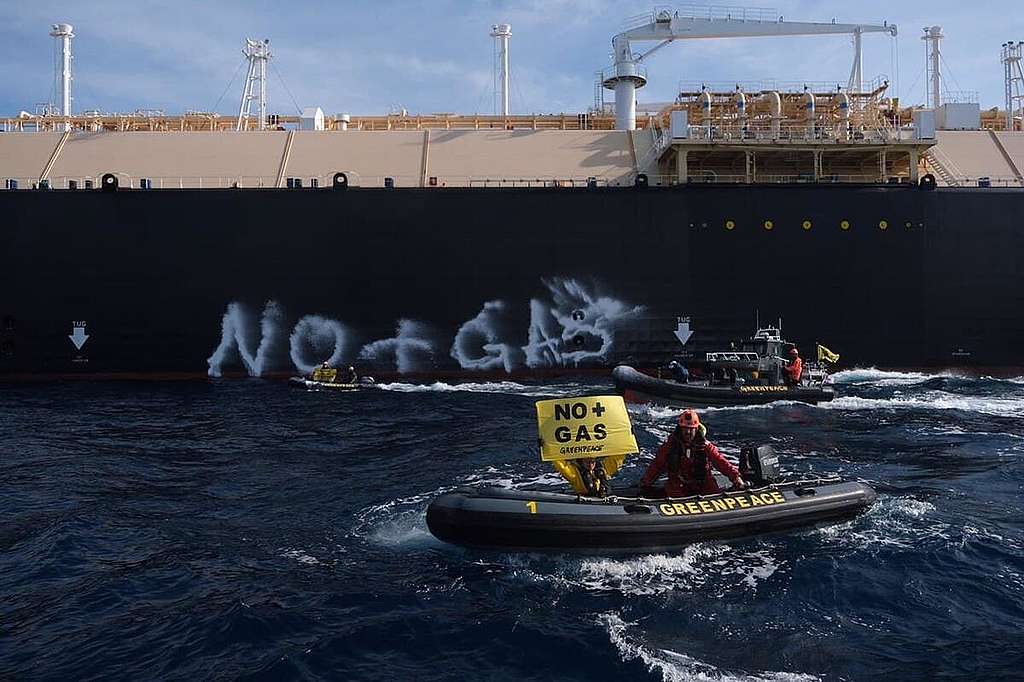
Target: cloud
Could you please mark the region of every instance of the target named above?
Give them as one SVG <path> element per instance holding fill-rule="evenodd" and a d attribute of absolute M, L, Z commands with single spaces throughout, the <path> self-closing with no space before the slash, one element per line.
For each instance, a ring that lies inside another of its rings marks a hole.
<path fill-rule="evenodd" d="M 171 4 L 80 1 L 54 12 L 53 6 L 21 3 L 6 11 L 0 31 L 0 59 L 6 66 L 0 113 L 11 115 L 49 97 L 52 87 L 50 24 L 62 20 L 75 25 L 75 107 L 119 111 L 153 107 L 177 113 L 187 108 L 209 108 L 228 87 L 218 109 L 230 114 L 241 94 L 241 80 L 231 81 L 245 36 L 269 37 L 275 57 L 269 79 L 272 109 L 286 114 L 294 110 L 292 95 L 300 106 L 319 105 L 329 112 L 379 115 L 398 103 L 412 112 L 489 112 L 492 108 L 492 42 L 488 34 L 493 23 L 511 22 L 512 102 L 518 112 L 574 112 L 586 110 L 594 98 L 594 72 L 608 65 L 611 38 L 629 17 L 651 11 L 652 4 L 637 1 L 589 0 L 446 0 L 363 3 L 323 1 L 284 6 L 267 0 L 205 2 L 182 0 Z M 923 100 L 921 27 L 938 23 L 945 27 L 944 59 L 949 89 L 980 90 L 984 105 L 1002 104 L 1002 71 L 997 54 L 1003 40 L 1024 37 L 1024 25 L 1011 14 L 978 11 L 977 6 L 951 0 L 895 5 L 883 0 L 863 0 L 855 5 L 838 1 L 796 0 L 778 3 L 778 13 L 788 20 L 895 22 L 901 26 L 899 44 L 900 82 L 905 103 Z M 848 38 L 824 37 L 680 42 L 656 53 L 648 63 L 649 85 L 638 93 L 642 101 L 671 101 L 681 81 L 724 82 L 759 80 L 846 82 L 853 57 Z M 893 44 L 883 36 L 866 37 L 865 75 L 894 74 Z"/>

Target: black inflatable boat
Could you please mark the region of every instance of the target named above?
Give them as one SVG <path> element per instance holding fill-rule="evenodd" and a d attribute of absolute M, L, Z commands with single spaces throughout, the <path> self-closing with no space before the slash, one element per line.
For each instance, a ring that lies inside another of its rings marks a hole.
<path fill-rule="evenodd" d="M 843 482 L 838 479 L 819 479 L 772 484 L 749 490 L 683 498 L 645 498 L 632 489 L 604 499 L 540 491 L 511 490 L 492 487 L 463 488 L 436 498 L 428 507 L 426 521 L 431 534 L 446 542 L 477 548 L 526 551 L 623 552 L 644 552 L 676 549 L 695 542 L 751 536 L 797 528 L 831 523 L 859 514 L 877 498 L 873 489 L 862 482 Z"/>
<path fill-rule="evenodd" d="M 330 381 L 320 381 L 305 377 L 298 376 L 289 378 L 289 385 L 299 388 L 304 388 L 308 390 L 325 390 L 345 392 L 356 391 L 363 389 L 374 387 L 374 379 L 370 377 L 361 378 L 358 383 L 342 383 Z"/>
<path fill-rule="evenodd" d="M 796 386 L 743 384 L 739 385 L 711 385 L 706 382 L 681 383 L 676 381 L 661 379 L 644 374 L 629 366 L 619 365 L 613 371 L 613 378 L 616 388 L 628 402 L 668 402 L 691 406 L 714 406 L 767 404 L 774 401 L 789 400 L 815 404 L 832 400 L 835 396 L 833 386 L 825 384 L 803 385 Z"/>

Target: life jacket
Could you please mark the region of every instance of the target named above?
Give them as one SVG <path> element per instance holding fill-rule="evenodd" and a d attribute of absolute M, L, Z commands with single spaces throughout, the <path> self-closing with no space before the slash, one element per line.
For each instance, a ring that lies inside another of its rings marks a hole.
<path fill-rule="evenodd" d="M 702 485 L 708 474 L 708 465 L 705 450 L 707 429 L 702 424 L 698 429 L 696 437 L 689 445 L 685 444 L 679 435 L 674 434 L 673 444 L 668 454 L 667 467 L 670 475 L 679 478 L 684 481 L 692 481 L 698 485 Z M 684 454 L 688 450 L 692 459 L 690 472 L 686 472 L 682 470 Z"/>
<path fill-rule="evenodd" d="M 575 460 L 574 463 L 579 473 L 588 495 L 593 496 L 602 497 L 606 495 L 608 491 L 608 478 L 603 466 L 602 460 L 599 458 L 595 464 L 594 470 L 591 472 L 587 466 L 580 460 Z"/>
<path fill-rule="evenodd" d="M 608 495 L 611 491 L 609 480 L 618 470 L 624 462 L 625 456 L 620 455 L 598 458 L 593 472 L 589 471 L 585 464 L 578 460 L 559 460 L 551 462 L 555 469 L 566 479 L 577 494 L 589 496 L 603 497 Z"/>
<path fill-rule="evenodd" d="M 312 374 L 312 380 L 326 382 L 334 382 L 337 374 L 337 369 L 328 367 L 317 367 Z"/>

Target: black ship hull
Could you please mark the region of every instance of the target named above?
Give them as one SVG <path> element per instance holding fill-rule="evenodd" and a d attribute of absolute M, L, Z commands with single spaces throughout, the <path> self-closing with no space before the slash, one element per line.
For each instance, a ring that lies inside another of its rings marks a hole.
<path fill-rule="evenodd" d="M 804 345 L 819 341 L 842 354 L 844 363 L 886 366 L 1018 365 L 1024 341 L 1024 233 L 1017 224 L 1024 211 L 1024 191 L 995 189 L 924 190 L 907 186 L 755 186 L 695 185 L 677 188 L 621 189 L 468 189 L 0 191 L 0 376 L 17 377 L 83 374 L 290 375 L 326 361 L 371 367 L 376 372 L 545 372 L 628 363 L 645 367 L 666 361 L 683 348 L 673 334 L 676 316 L 688 315 L 696 332 L 687 347 L 716 347 L 748 333 L 756 310 L 764 318 L 782 317 L 787 336 Z"/>

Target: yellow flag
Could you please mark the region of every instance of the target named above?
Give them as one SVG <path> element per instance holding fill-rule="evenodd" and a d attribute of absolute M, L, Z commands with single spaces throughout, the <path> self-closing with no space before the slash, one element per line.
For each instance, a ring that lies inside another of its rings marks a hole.
<path fill-rule="evenodd" d="M 833 352 L 820 344 L 817 344 L 817 356 L 819 362 L 824 361 L 833 364 L 837 363 L 839 359 L 839 354 Z"/>
<path fill-rule="evenodd" d="M 565 460 L 622 455 L 639 452 L 622 396 L 593 396 L 539 401 L 536 405 L 541 452 L 541 459 L 545 461 Z"/>

